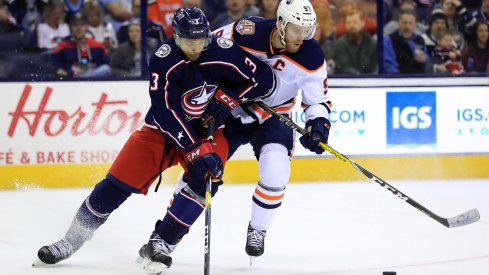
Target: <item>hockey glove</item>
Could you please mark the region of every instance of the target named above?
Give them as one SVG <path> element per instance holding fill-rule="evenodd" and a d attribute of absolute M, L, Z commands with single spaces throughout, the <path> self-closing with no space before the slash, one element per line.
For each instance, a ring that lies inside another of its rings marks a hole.
<path fill-rule="evenodd" d="M 188 180 L 194 183 L 201 184 L 205 187 L 205 182 L 209 176 L 213 179 L 220 179 L 222 175 L 223 168 L 223 164 L 221 158 L 213 150 L 211 143 L 207 141 L 199 141 L 190 146 L 185 152 L 185 156 L 187 160 L 189 177 Z"/>
<path fill-rule="evenodd" d="M 308 120 L 305 125 L 307 132 L 309 133 L 300 137 L 300 141 L 303 146 L 304 147 L 317 154 L 322 154 L 325 150 L 319 146 L 319 143 L 322 142 L 327 144 L 328 140 L 329 132 L 331 124 L 329 120 L 323 117 L 319 117 L 312 120 Z"/>
<path fill-rule="evenodd" d="M 204 112 L 202 116 L 202 120 L 201 124 L 202 128 L 202 134 L 207 136 L 209 133 L 208 128 L 207 130 L 209 120 L 214 120 L 214 128 L 216 129 L 223 125 L 228 117 L 231 111 L 239 105 L 238 101 L 231 96 L 225 93 L 222 89 L 218 89 L 216 93 Z"/>

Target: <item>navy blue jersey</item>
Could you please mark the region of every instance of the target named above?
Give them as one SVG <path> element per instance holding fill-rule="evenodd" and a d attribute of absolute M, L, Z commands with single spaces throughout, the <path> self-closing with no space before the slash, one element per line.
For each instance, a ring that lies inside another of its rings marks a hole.
<path fill-rule="evenodd" d="M 189 61 L 178 48 L 173 39 L 167 40 L 150 59 L 150 72 L 151 76 L 150 87 L 151 106 L 146 116 L 145 121 L 148 126 L 157 129 L 164 135 L 166 139 L 183 150 L 200 139 L 195 129 L 200 122 L 199 118 L 202 114 L 218 88 L 222 89 L 240 102 L 266 97 L 272 93 L 275 85 L 275 80 L 272 68 L 266 64 L 259 61 L 253 56 L 249 56 L 232 41 L 222 38 L 213 37 L 210 47 L 202 53 L 197 61 Z"/>

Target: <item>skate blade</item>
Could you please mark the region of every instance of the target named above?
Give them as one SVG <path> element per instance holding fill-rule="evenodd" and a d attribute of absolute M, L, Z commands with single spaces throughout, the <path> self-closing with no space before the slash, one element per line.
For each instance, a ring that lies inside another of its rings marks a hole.
<path fill-rule="evenodd" d="M 43 267 L 52 266 L 49 264 L 47 264 L 41 261 L 39 257 L 36 257 L 35 261 L 32 263 L 32 267 Z"/>
<path fill-rule="evenodd" d="M 143 269 L 148 273 L 152 275 L 160 275 L 166 269 L 168 269 L 168 266 L 162 263 L 157 262 L 153 262 L 150 260 L 146 258 L 144 258 L 142 263 L 143 265 Z"/>
<path fill-rule="evenodd" d="M 250 258 L 250 266 L 251 268 L 256 258 L 255 256 L 249 256 Z"/>
<path fill-rule="evenodd" d="M 136 264 L 142 264 L 144 259 L 144 258 L 140 256 L 139 255 L 135 261 Z"/>

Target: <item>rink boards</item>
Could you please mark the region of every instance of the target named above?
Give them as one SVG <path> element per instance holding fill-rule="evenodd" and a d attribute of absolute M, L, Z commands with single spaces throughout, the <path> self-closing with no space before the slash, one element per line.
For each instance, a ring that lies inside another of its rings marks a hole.
<path fill-rule="evenodd" d="M 438 79 L 379 79 L 375 81 L 351 79 L 331 79 L 329 92 L 334 104 L 331 116 L 332 126 L 329 145 L 349 157 L 383 179 L 424 179 L 489 178 L 489 80 L 485 78 Z M 131 132 L 137 129 L 142 125 L 149 103 L 147 83 L 140 81 L 120 82 L 51 82 L 29 83 L 1 83 L 0 88 L 3 96 L 0 102 L 0 189 L 21 188 L 25 186 L 58 187 L 92 186 L 103 177 Z M 364 179 L 352 167 L 329 155 L 319 157 L 305 150 L 297 141 L 292 164 L 291 181 L 316 181 L 359 180 Z M 227 165 L 224 178 L 226 183 L 254 182 L 258 180 L 257 164 L 249 147 L 242 147 Z M 172 184 L 180 172 L 179 168 L 173 168 L 164 173 L 163 182 Z M 297 103 L 290 117 L 297 123 L 303 126 L 303 113 Z"/>

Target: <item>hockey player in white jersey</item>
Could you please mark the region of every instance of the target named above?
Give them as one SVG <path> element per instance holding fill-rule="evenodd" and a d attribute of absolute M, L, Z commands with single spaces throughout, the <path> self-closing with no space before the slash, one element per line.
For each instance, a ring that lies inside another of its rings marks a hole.
<path fill-rule="evenodd" d="M 324 55 L 318 43 L 312 37 L 315 31 L 316 15 L 309 0 L 281 0 L 277 13 L 277 20 L 269 20 L 258 17 L 249 17 L 214 31 L 215 34 L 234 40 L 244 49 L 275 69 L 278 80 L 278 85 L 273 94 L 263 101 L 278 112 L 289 116 L 299 90 L 302 90 L 302 105 L 305 110 L 306 128 L 310 134 L 300 137 L 301 144 L 306 148 L 318 154 L 325 152 L 319 145 L 320 141 L 327 143 L 330 125 L 329 117 L 331 104 L 327 88 L 327 73 Z M 279 209 L 290 174 L 290 161 L 294 145 L 294 131 L 256 105 L 250 103 L 249 107 L 243 108 L 239 107 L 233 110 L 233 117 L 226 122 L 224 133 L 229 145 L 229 159 L 239 146 L 249 143 L 253 146 L 254 152 L 259 164 L 259 182 L 252 198 L 252 213 L 247 233 L 246 250 L 252 263 L 255 257 L 260 256 L 264 253 L 264 241 L 267 231 Z M 184 176 L 179 181 L 178 189 L 185 185 Z"/>

